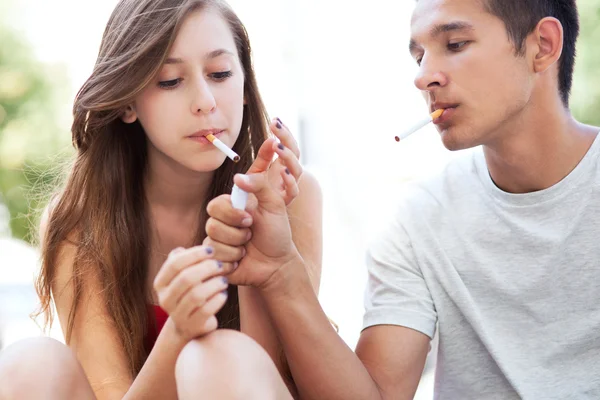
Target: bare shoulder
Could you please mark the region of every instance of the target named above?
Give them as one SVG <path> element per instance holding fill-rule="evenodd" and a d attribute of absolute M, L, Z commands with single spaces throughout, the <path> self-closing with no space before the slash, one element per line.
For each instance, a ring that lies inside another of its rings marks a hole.
<path fill-rule="evenodd" d="M 296 199 L 289 205 L 288 210 L 294 243 L 302 257 L 305 261 L 307 266 L 307 270 L 314 288 L 317 293 L 320 283 L 322 260 L 322 194 L 320 186 L 316 178 L 308 172 L 304 172 L 299 182 L 299 193 Z"/>
<path fill-rule="evenodd" d="M 322 193 L 320 185 L 315 176 L 307 171 L 304 171 L 298 183 L 299 188 L 299 192 L 298 196 L 289 207 L 291 211 L 298 211 L 306 209 L 308 207 L 312 208 L 316 206 L 321 207 L 322 201 Z"/>
<path fill-rule="evenodd" d="M 317 233 L 320 239 L 320 231 L 322 227 L 322 194 L 320 186 L 316 178 L 308 172 L 304 172 L 300 179 L 298 184 L 299 188 L 299 194 L 288 207 L 288 211 L 290 218 L 290 223 L 293 230 L 301 226 L 305 228 L 307 234 L 313 234 Z"/>
<path fill-rule="evenodd" d="M 59 199 L 54 199 L 44 210 L 39 223 L 39 236 L 43 251 L 44 265 L 42 272 L 50 289 L 60 325 L 68 345 L 74 352 L 97 395 L 101 391 L 114 391 L 122 395 L 132 383 L 132 378 L 129 371 L 127 358 L 116 327 L 107 309 L 107 301 L 103 294 L 103 286 L 96 268 L 92 265 L 78 266 L 77 262 L 81 246 L 79 233 L 76 227 L 72 232 L 61 233 L 61 215 L 64 211 L 59 208 Z"/>
<path fill-rule="evenodd" d="M 39 243 L 42 250 L 42 258 L 48 257 L 53 259 L 44 259 L 44 264 L 53 266 L 50 271 L 43 271 L 52 275 L 51 283 L 54 300 L 56 304 L 61 324 L 66 323 L 66 314 L 65 309 L 70 310 L 70 301 L 73 298 L 70 292 L 72 282 L 73 268 L 77 252 L 77 232 L 68 232 L 64 238 L 55 237 L 60 230 L 60 227 L 52 225 L 60 223 L 53 218 L 56 208 L 60 201 L 60 196 L 55 196 L 44 209 L 40 218 L 38 230 Z M 66 297 L 69 301 L 62 301 Z"/>

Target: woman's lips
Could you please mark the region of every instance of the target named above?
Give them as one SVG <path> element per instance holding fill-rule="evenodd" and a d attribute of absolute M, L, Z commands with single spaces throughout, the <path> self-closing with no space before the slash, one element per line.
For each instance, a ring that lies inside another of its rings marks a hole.
<path fill-rule="evenodd" d="M 189 136 L 188 138 L 202 144 L 209 144 L 210 142 L 206 137 L 206 135 L 211 134 L 216 137 L 219 138 L 224 132 L 224 130 L 218 131 L 214 131 L 210 131 L 200 132 L 196 134 Z"/>

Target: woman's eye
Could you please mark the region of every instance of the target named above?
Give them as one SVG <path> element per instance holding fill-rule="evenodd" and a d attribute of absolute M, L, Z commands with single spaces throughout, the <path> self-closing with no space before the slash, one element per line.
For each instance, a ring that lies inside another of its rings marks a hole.
<path fill-rule="evenodd" d="M 232 76 L 232 72 L 230 71 L 224 71 L 222 72 L 211 73 L 210 76 L 210 77 L 217 81 L 222 81 Z"/>
<path fill-rule="evenodd" d="M 159 87 L 168 89 L 176 87 L 181 81 L 182 79 L 180 78 L 175 79 L 166 81 L 161 81 L 158 83 Z"/>

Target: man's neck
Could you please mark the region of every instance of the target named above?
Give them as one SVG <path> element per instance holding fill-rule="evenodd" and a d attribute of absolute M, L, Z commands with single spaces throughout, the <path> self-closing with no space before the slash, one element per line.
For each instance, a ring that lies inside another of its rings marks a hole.
<path fill-rule="evenodd" d="M 598 132 L 598 128 L 583 125 L 575 121 L 568 110 L 559 104 L 550 104 L 546 107 L 535 107 L 530 105 L 504 127 L 502 132 L 493 143 L 484 145 L 484 153 L 491 178 L 500 189 L 510 193 L 527 193 L 546 189 L 556 184 L 570 174 L 583 158 L 592 144 Z"/>

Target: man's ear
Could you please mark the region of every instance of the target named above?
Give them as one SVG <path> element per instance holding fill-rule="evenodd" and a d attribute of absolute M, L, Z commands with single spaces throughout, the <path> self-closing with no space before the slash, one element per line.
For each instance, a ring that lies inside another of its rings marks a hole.
<path fill-rule="evenodd" d="M 535 51 L 533 62 L 534 68 L 536 72 L 544 72 L 553 65 L 560 59 L 563 49 L 563 36 L 564 36 L 562 24 L 556 18 L 550 17 L 546 17 L 539 22 L 533 36 L 536 42 Z"/>
<path fill-rule="evenodd" d="M 121 117 L 122 121 L 129 124 L 135 122 L 137 119 L 137 114 L 135 110 L 133 105 L 128 105 L 125 111 L 122 115 Z"/>

